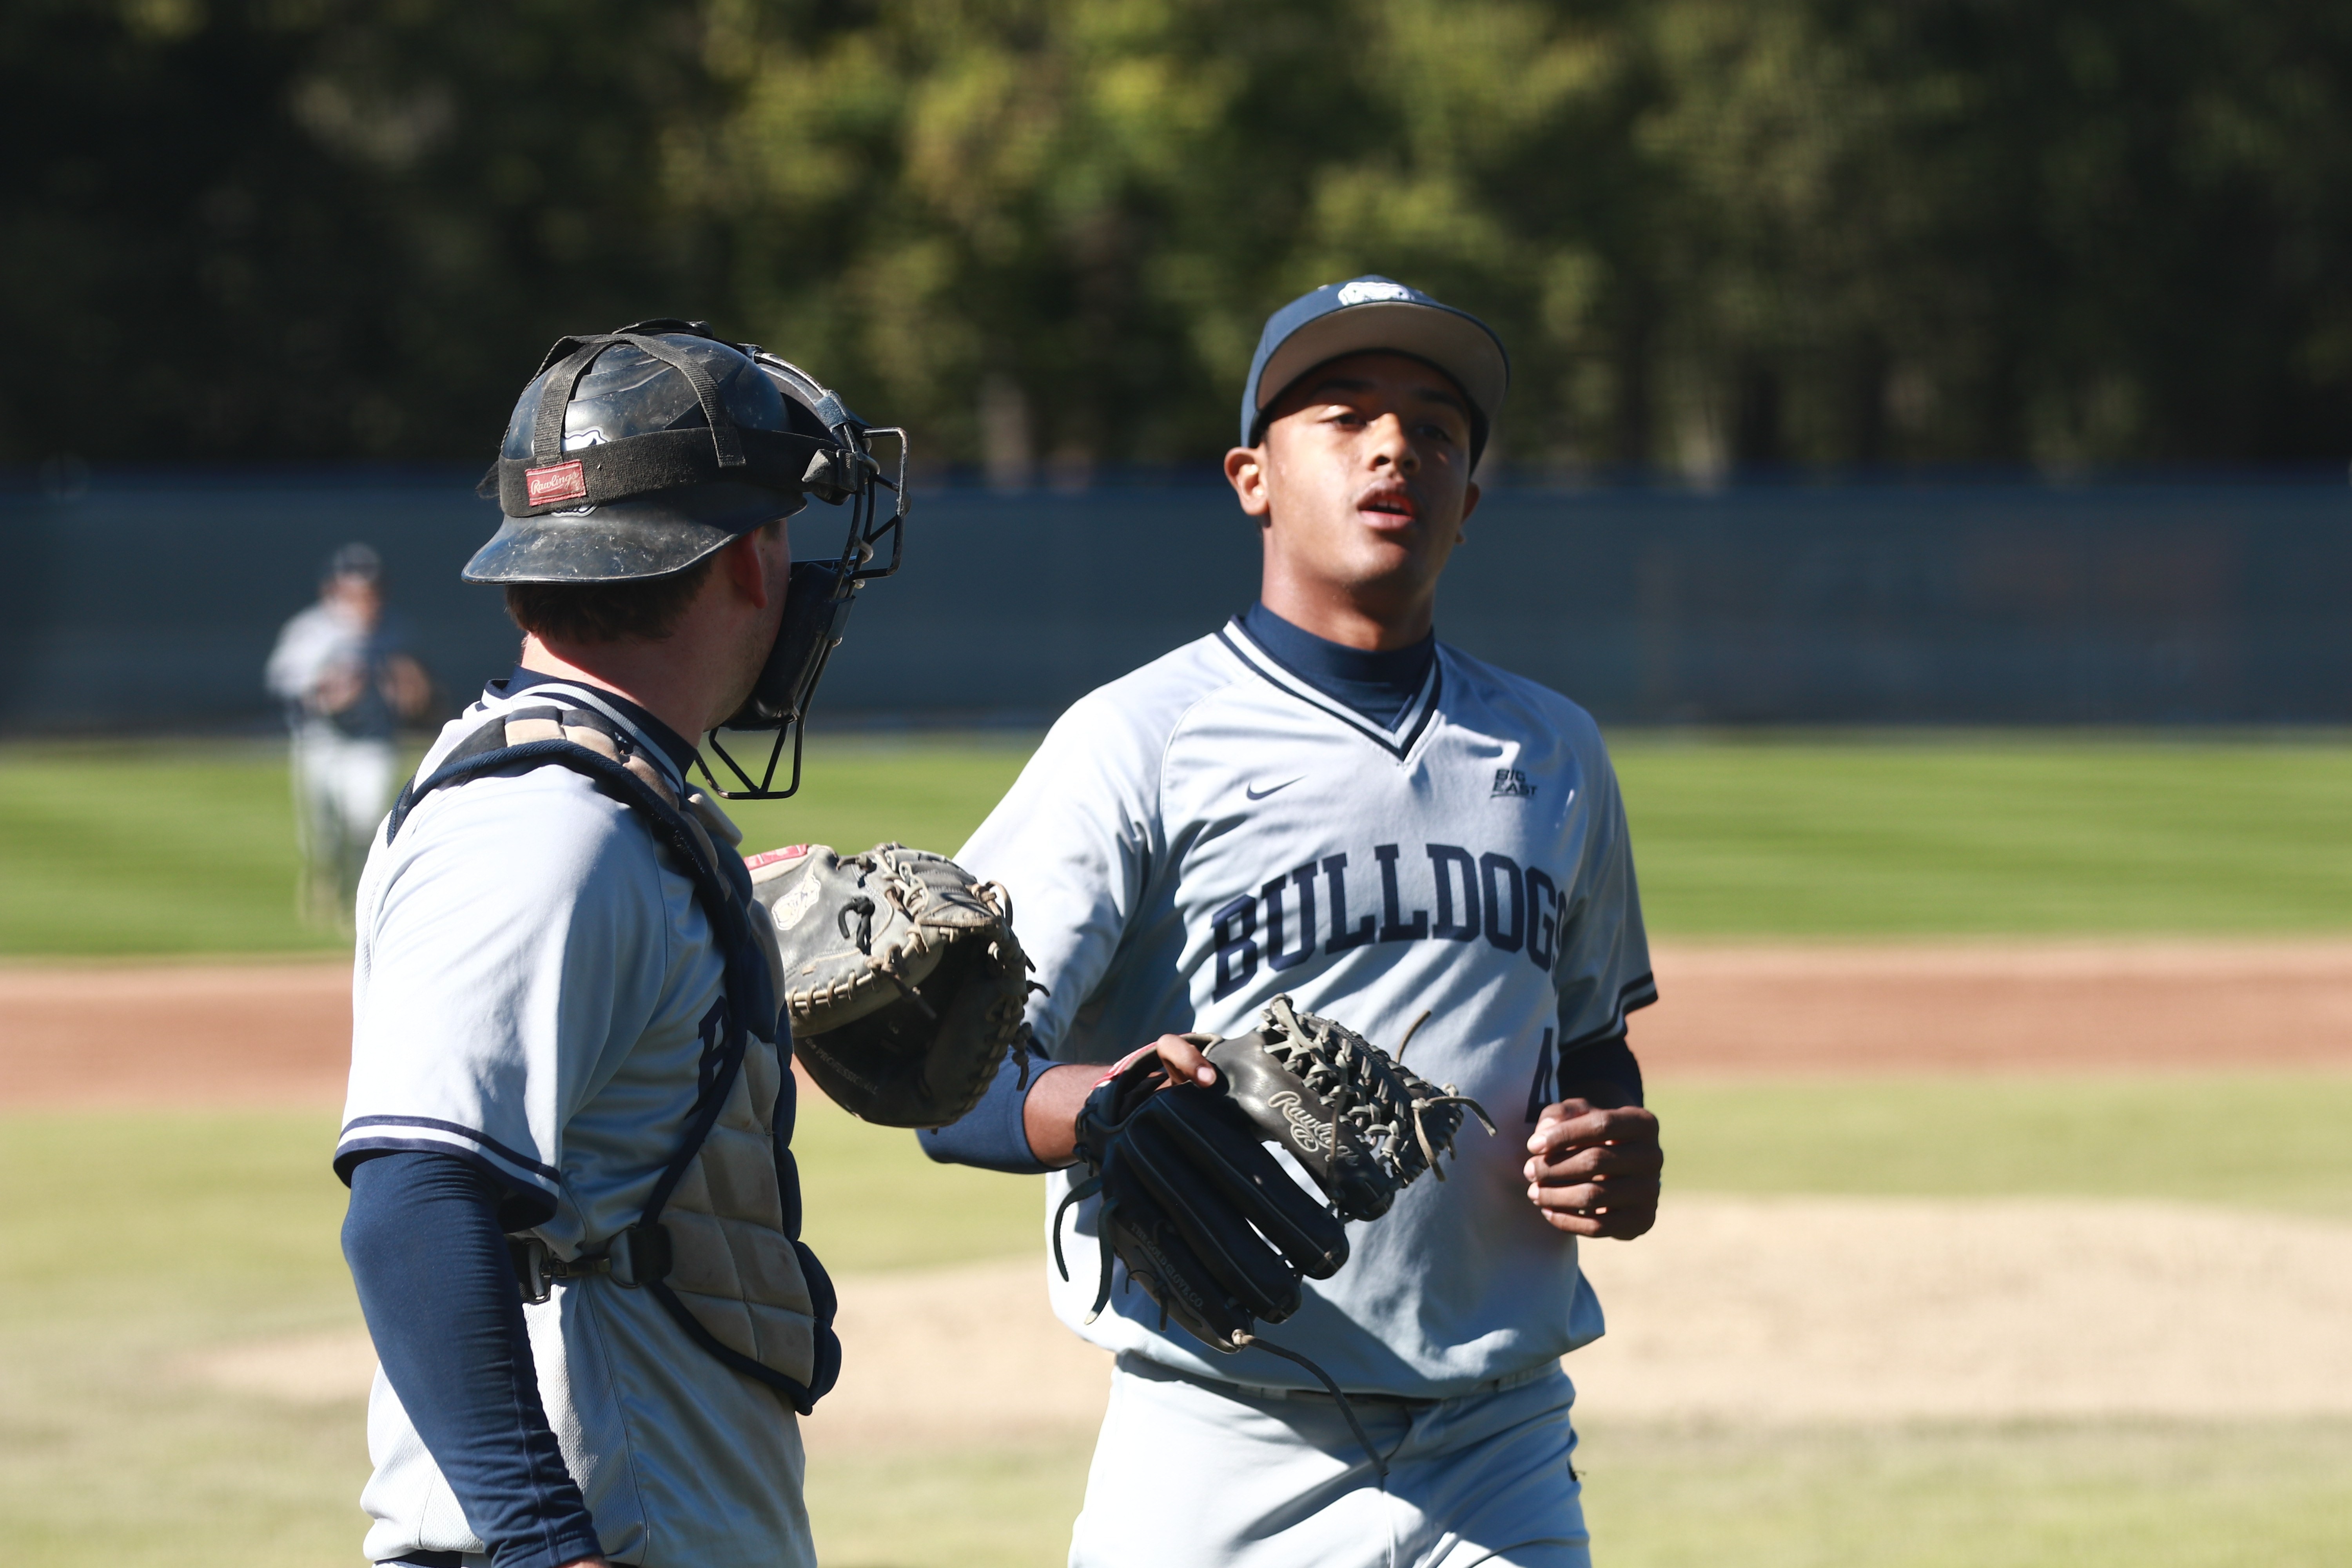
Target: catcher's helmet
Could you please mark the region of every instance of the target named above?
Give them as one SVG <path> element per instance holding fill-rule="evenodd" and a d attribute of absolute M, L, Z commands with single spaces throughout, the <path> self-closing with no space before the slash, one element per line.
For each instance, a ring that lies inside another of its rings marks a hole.
<path fill-rule="evenodd" d="M 604 334 L 559 339 L 516 405 L 499 458 L 478 491 L 501 502 L 502 525 L 463 570 L 466 581 L 492 584 L 614 582 L 662 577 L 687 569 L 747 531 L 803 510 L 809 497 L 850 507 L 848 535 L 837 558 L 794 562 L 780 635 L 752 695 L 723 728 L 776 731 L 766 772 L 756 784 L 714 739 L 711 745 L 741 785 L 730 798 L 781 798 L 798 788 L 801 722 L 860 584 L 897 571 L 903 546 L 905 432 L 867 426 L 812 376 L 755 345 L 724 342 L 705 323 L 659 318 Z M 869 448 L 875 435 L 891 435 L 898 444 L 898 480 L 884 477 Z M 782 792 L 770 789 L 787 732 L 795 738 L 793 781 Z M 895 490 L 898 501 L 887 518 L 877 518 L 877 487 Z M 885 534 L 891 540 L 888 563 L 873 564 Z"/>
<path fill-rule="evenodd" d="M 577 583 L 654 578 L 682 571 L 743 532 L 803 510 L 810 461 L 837 442 L 813 409 L 788 398 L 743 351 L 685 322 L 654 321 L 600 336 L 562 339 L 554 346 L 516 405 L 492 476 L 505 522 L 464 570 L 466 580 L 483 583 Z"/>

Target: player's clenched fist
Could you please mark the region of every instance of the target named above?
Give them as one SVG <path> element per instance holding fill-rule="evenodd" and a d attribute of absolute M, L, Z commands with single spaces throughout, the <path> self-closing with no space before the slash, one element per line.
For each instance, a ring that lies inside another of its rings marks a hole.
<path fill-rule="evenodd" d="M 1528 1199 L 1553 1227 L 1578 1236 L 1629 1239 L 1644 1234 L 1655 1223 L 1663 1158 L 1655 1114 L 1638 1106 L 1598 1110 L 1586 1100 L 1573 1099 L 1546 1106 L 1527 1145 L 1530 1155 L 1524 1167 Z"/>

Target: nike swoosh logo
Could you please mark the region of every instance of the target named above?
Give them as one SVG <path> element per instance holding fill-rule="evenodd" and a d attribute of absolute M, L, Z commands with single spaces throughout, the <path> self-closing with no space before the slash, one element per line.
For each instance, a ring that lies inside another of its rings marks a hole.
<path fill-rule="evenodd" d="M 1245 797 L 1253 802 L 1262 800 L 1299 781 L 1297 777 L 1261 791 L 1250 786 L 1245 786 Z"/>

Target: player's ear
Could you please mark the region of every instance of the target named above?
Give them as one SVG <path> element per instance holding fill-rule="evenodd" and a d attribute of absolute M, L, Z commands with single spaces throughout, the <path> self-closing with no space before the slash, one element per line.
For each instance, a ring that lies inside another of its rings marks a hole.
<path fill-rule="evenodd" d="M 772 528 L 757 528 L 740 536 L 721 548 L 717 570 L 725 576 L 737 593 L 755 609 L 766 609 L 772 591 L 761 546 L 764 539 L 773 546 L 782 531 Z"/>
<path fill-rule="evenodd" d="M 1475 480 L 1466 485 L 1462 514 L 1457 526 L 1456 544 L 1464 542 L 1467 540 L 1464 530 L 1478 504 L 1482 494 L 1480 486 Z"/>
<path fill-rule="evenodd" d="M 1254 518 L 1264 519 L 1271 510 L 1265 477 L 1265 448 L 1260 447 L 1234 447 L 1224 456 L 1223 468 L 1225 476 L 1234 490 L 1243 512 Z"/>

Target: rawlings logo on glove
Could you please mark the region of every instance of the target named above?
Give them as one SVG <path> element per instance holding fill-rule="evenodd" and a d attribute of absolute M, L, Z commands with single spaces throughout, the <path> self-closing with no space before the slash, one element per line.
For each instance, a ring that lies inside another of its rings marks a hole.
<path fill-rule="evenodd" d="M 1324 1138 L 1324 1130 L 1305 1110 L 1301 1094 L 1286 1089 L 1275 1093 L 1268 1102 L 1283 1118 L 1295 1142 L 1318 1153 L 1328 1152 L 1330 1143 Z"/>

